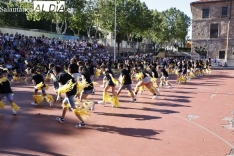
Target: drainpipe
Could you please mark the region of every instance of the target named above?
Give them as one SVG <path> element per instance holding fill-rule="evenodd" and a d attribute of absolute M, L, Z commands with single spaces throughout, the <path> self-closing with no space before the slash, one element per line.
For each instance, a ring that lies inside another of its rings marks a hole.
<path fill-rule="evenodd" d="M 227 64 L 228 51 L 229 43 L 229 39 L 230 25 L 230 19 L 227 27 L 227 39 L 226 43 L 227 41 L 226 46 L 225 57 L 225 61 Z"/>
<path fill-rule="evenodd" d="M 225 61 L 227 65 L 228 53 L 228 51 L 229 47 L 228 49 L 229 45 L 229 41 L 230 27 L 231 19 L 231 15 L 232 11 L 231 13 L 232 7 L 232 0 L 230 3 L 230 9 L 229 13 L 230 11 L 229 16 L 229 21 L 227 29 L 227 41 L 225 55 Z"/>

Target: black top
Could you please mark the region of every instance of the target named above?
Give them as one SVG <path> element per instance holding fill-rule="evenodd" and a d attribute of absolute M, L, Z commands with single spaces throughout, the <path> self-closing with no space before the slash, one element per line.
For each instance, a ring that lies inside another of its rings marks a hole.
<path fill-rule="evenodd" d="M 10 83 L 7 79 L 6 81 L 1 83 L 0 86 L 0 94 L 4 94 L 13 93 L 11 89 Z M 1 100 L 2 100 L 2 99 L 1 98 Z"/>
<path fill-rule="evenodd" d="M 164 68 L 162 69 L 161 70 L 161 71 L 163 75 L 163 76 L 168 77 L 168 73 Z"/>
<path fill-rule="evenodd" d="M 129 65 L 125 65 L 126 71 L 127 69 L 130 73 L 131 70 L 131 67 Z"/>
<path fill-rule="evenodd" d="M 93 84 L 90 78 L 90 75 L 86 75 L 82 74 L 84 77 L 86 81 L 89 85 L 89 86 L 84 88 L 84 90 L 92 90 L 93 88 Z"/>
<path fill-rule="evenodd" d="M 36 84 L 36 85 L 42 82 L 44 83 L 44 80 L 42 75 L 40 74 L 34 74 L 31 76 L 31 80 L 34 80 Z"/>
<path fill-rule="evenodd" d="M 88 66 L 87 68 L 89 71 L 90 75 L 94 75 L 94 66 L 90 65 L 92 66 Z"/>
<path fill-rule="evenodd" d="M 152 73 L 151 73 L 146 70 L 142 70 L 143 76 L 143 78 L 147 77 L 151 76 L 149 77 L 152 77 Z M 150 76 L 148 76 L 148 75 L 149 75 Z"/>
<path fill-rule="evenodd" d="M 63 85 L 67 84 L 69 80 L 73 79 L 72 80 L 72 82 L 75 83 L 75 79 L 69 74 L 64 72 L 60 72 L 62 73 L 59 73 L 56 77 L 59 83 L 61 83 Z M 71 91 L 67 92 L 66 93 L 67 97 L 68 96 L 76 95 L 77 90 L 77 86 L 75 85 L 73 89 Z"/>
<path fill-rule="evenodd" d="M 123 85 L 127 85 L 132 84 L 130 73 L 130 71 L 125 69 L 122 69 L 121 74 L 121 76 L 125 76 L 124 83 Z"/>
<path fill-rule="evenodd" d="M 158 73 L 156 70 L 157 69 L 153 69 L 151 70 L 152 74 L 152 76 L 153 74 L 155 78 L 159 78 Z"/>
<path fill-rule="evenodd" d="M 179 72 L 182 72 L 182 64 L 180 64 L 178 68 L 179 68 Z"/>
<path fill-rule="evenodd" d="M 70 73 L 73 74 L 74 73 L 78 73 L 78 68 L 79 68 L 77 64 L 69 64 L 68 69 L 70 69 Z"/>
<path fill-rule="evenodd" d="M 106 71 L 105 74 L 107 82 L 107 85 L 111 86 L 115 86 L 115 84 L 114 84 L 110 75 L 111 73 L 108 71 Z M 112 76 L 113 76 L 113 75 L 112 74 Z"/>

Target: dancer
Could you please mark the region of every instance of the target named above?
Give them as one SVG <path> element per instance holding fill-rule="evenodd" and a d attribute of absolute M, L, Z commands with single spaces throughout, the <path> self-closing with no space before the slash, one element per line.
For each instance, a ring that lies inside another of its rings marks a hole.
<path fill-rule="evenodd" d="M 46 94 L 46 89 L 48 89 L 48 86 L 45 84 L 43 76 L 40 74 L 36 72 L 38 71 L 34 68 L 32 69 L 31 70 L 32 75 L 31 78 L 32 82 L 35 87 L 34 87 L 35 89 L 33 97 L 34 101 L 34 102 L 31 103 L 31 105 L 36 106 L 40 103 L 41 103 L 45 98 L 48 103 L 49 103 L 50 107 L 52 107 L 53 103 L 54 100 L 52 96 L 48 94 Z M 38 91 L 41 90 L 42 90 L 42 95 L 44 96 L 38 95 Z"/>
<path fill-rule="evenodd" d="M 65 121 L 65 116 L 68 109 L 68 108 L 72 108 L 71 109 L 80 121 L 75 127 L 77 128 L 80 127 L 85 127 L 86 125 L 84 121 L 80 115 L 81 109 L 77 108 L 75 104 L 74 98 L 76 94 L 77 90 L 77 85 L 75 80 L 70 74 L 63 72 L 60 66 L 55 66 L 54 68 L 54 72 L 59 83 L 64 86 L 59 88 L 58 91 L 57 102 L 60 102 L 61 93 L 65 93 L 66 95 L 63 101 L 62 102 L 63 111 L 62 112 L 62 116 L 60 117 L 58 117 L 55 119 L 61 123 L 64 123 Z"/>
<path fill-rule="evenodd" d="M 104 75 L 105 75 L 103 79 L 104 81 L 103 99 L 103 100 L 97 103 L 102 103 L 111 102 L 112 106 L 115 107 L 119 107 L 119 102 L 118 97 L 115 92 L 115 87 L 117 83 L 117 80 L 113 77 L 113 73 L 111 71 L 108 66 L 103 65 L 102 67 L 101 65 L 101 69 Z M 107 91 L 110 89 L 110 87 L 112 92 L 112 96 L 111 98 Z"/>
<path fill-rule="evenodd" d="M 17 111 L 19 111 L 20 107 L 16 104 L 15 103 L 13 100 L 13 93 L 11 88 L 10 83 L 6 77 L 4 77 L 3 72 L 2 68 L 1 70 L 0 68 L 0 108 L 4 108 L 5 104 L 2 100 L 6 95 L 7 100 L 10 102 L 12 110 L 12 114 L 15 115 L 17 115 Z"/>
<path fill-rule="evenodd" d="M 120 75 L 120 79 L 121 85 L 117 93 L 117 96 L 119 96 L 120 92 L 121 94 L 122 89 L 127 89 L 129 91 L 130 95 L 132 98 L 132 102 L 135 102 L 136 100 L 136 99 L 132 90 L 132 82 L 129 67 L 128 69 L 128 65 L 125 70 L 123 67 L 123 64 L 119 64 L 118 67 L 119 70 L 121 70 Z"/>
<path fill-rule="evenodd" d="M 88 95 L 92 94 L 93 92 L 94 87 L 93 86 L 93 81 L 92 83 L 90 76 L 91 78 L 91 76 L 88 69 L 84 67 L 80 66 L 79 69 L 79 73 L 81 73 L 81 79 L 80 83 L 82 84 L 81 87 L 82 85 L 82 90 L 80 96 L 80 101 L 82 102 L 83 100 L 87 100 Z M 94 104 L 96 103 L 92 102 L 91 107 L 91 108 L 89 109 L 94 110 Z"/>
<path fill-rule="evenodd" d="M 78 72 L 78 68 L 80 67 L 78 67 L 76 58 L 72 58 L 70 61 L 70 63 L 68 67 L 68 72 L 74 77 L 75 81 L 77 81 L 80 75 Z"/>
<path fill-rule="evenodd" d="M 166 68 L 162 68 L 162 70 L 159 65 L 158 68 L 157 66 L 158 70 L 161 70 L 161 75 L 160 82 L 160 86 L 163 86 L 165 82 L 165 85 L 169 88 L 171 88 L 172 87 L 168 80 L 168 79 L 169 74 L 168 73 L 165 69 Z"/>
<path fill-rule="evenodd" d="M 140 88 L 140 87 L 144 87 L 144 86 L 154 95 L 152 99 L 156 99 L 157 98 L 156 89 L 155 87 L 154 89 L 153 83 L 151 81 L 150 77 L 146 75 L 148 74 L 144 69 L 142 72 L 138 72 L 136 68 L 135 70 L 134 68 L 133 73 L 136 74 L 136 79 L 139 80 L 137 84 L 136 85 L 135 92 L 135 96 L 136 96 Z"/>
<path fill-rule="evenodd" d="M 91 81 L 94 82 L 94 65 L 93 67 L 92 63 L 86 62 L 85 65 L 89 72 Z M 93 89 L 92 94 L 95 94 L 95 90 L 93 86 Z M 82 74 L 82 73 L 81 72 L 81 74 Z"/>

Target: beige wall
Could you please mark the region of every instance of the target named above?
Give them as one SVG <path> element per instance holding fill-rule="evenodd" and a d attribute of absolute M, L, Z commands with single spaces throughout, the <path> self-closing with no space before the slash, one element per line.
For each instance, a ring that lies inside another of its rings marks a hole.
<path fill-rule="evenodd" d="M 228 2 L 216 2 L 212 3 L 194 4 L 191 5 L 192 17 L 192 51 L 194 51 L 194 47 L 197 46 L 202 46 L 206 45 L 208 53 L 208 57 L 215 58 L 213 57 L 219 58 L 219 51 L 225 51 L 227 48 L 227 40 L 228 26 L 230 14 L 230 8 L 231 8 L 231 18 L 230 25 L 228 51 L 228 55 L 227 59 L 233 62 L 232 60 L 234 60 L 234 55 L 233 57 L 232 52 L 234 49 L 234 0 L 233 0 L 232 4 L 232 8 L 230 7 L 232 3 Z M 210 38 L 210 24 L 212 24 L 215 23 L 219 24 L 219 27 L 218 38 Z M 209 8 L 210 16 L 209 18 L 203 19 L 202 18 L 202 12 L 203 8 Z M 224 6 L 228 6 L 228 17 L 223 18 L 222 16 L 221 18 L 222 8 Z M 221 62 L 224 62 L 224 59 L 222 59 Z"/>

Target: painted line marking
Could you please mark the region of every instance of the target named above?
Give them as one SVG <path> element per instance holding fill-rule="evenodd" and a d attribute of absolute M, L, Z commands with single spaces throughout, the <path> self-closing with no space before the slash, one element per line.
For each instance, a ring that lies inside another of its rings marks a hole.
<path fill-rule="evenodd" d="M 174 114 L 172 115 L 175 116 L 186 121 L 191 123 L 207 131 L 208 132 L 221 140 L 229 146 L 232 148 L 230 149 L 234 149 L 234 146 L 224 139 L 218 135 L 206 128 L 190 120 L 188 120 L 184 118 Z"/>

